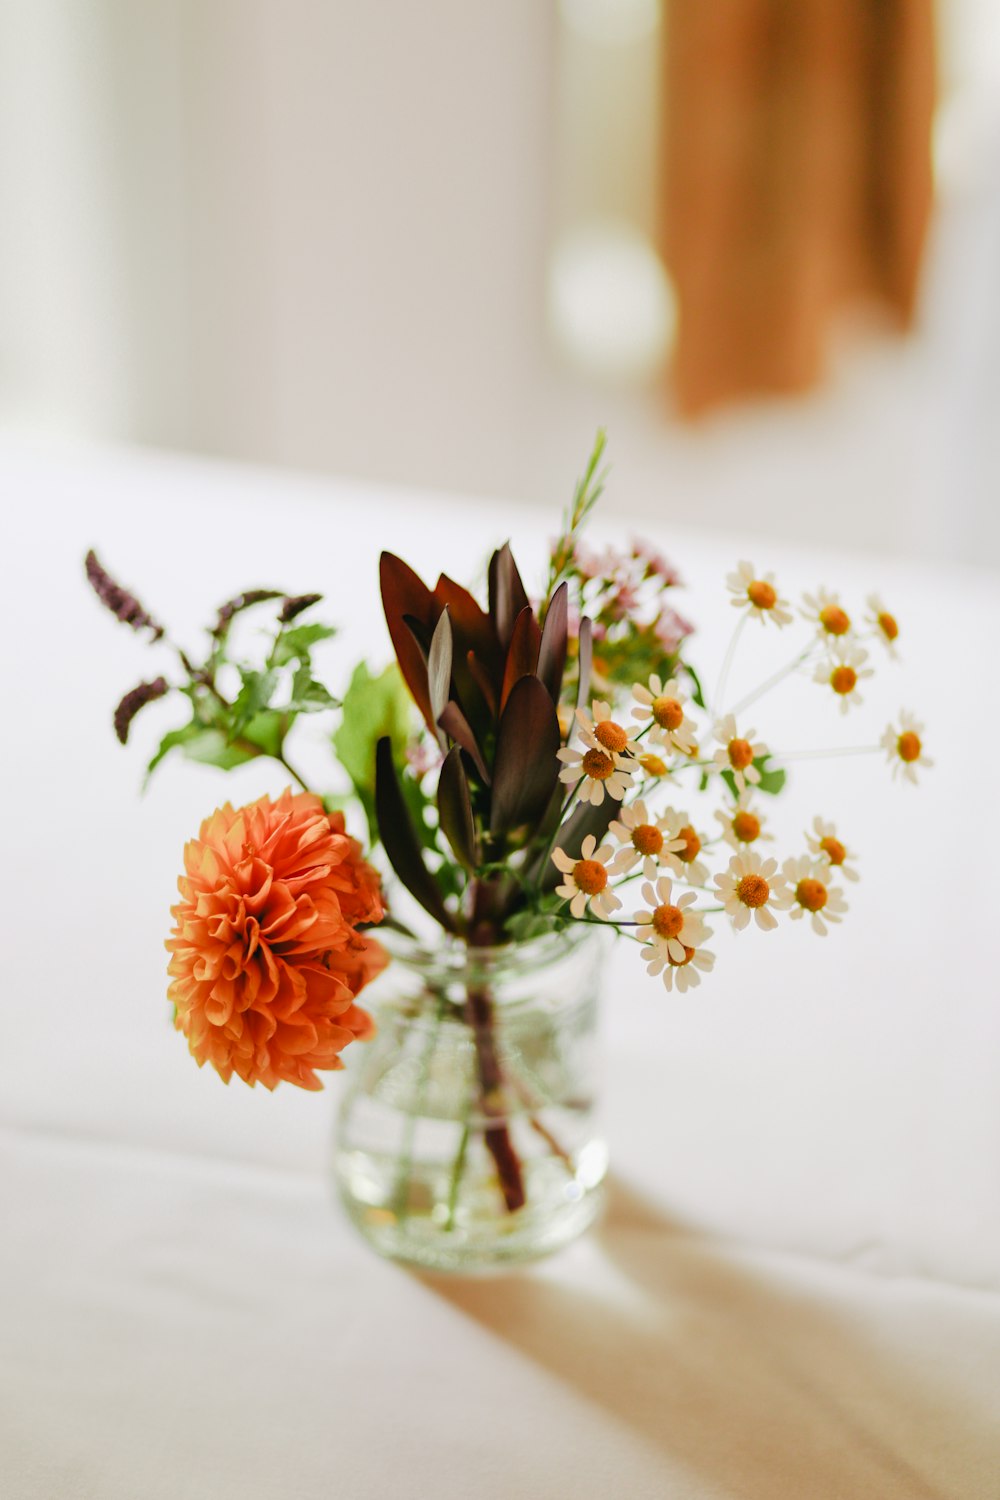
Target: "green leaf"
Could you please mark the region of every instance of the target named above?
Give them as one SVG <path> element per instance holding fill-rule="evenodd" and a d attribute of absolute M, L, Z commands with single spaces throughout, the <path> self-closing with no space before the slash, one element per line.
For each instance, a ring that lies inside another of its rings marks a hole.
<path fill-rule="evenodd" d="M 787 775 L 786 770 L 778 768 L 769 769 L 767 763 L 771 759 L 770 755 L 755 758 L 753 763 L 760 773 L 760 781 L 756 785 L 757 789 L 763 793 L 771 795 L 778 795 L 784 787 Z M 734 798 L 738 795 L 734 773 L 728 769 L 722 771 L 721 776 L 726 782 Z"/>
<path fill-rule="evenodd" d="M 377 676 L 371 674 L 366 663 L 362 662 L 355 669 L 343 701 L 342 721 L 332 738 L 336 754 L 359 794 L 370 798 L 374 796 L 376 745 L 381 738 L 389 738 L 394 762 L 398 765 L 403 761 L 405 748 L 410 738 L 413 720 L 410 698 L 397 665 L 393 663 Z"/>
<path fill-rule="evenodd" d="M 297 669 L 293 677 L 290 700 L 286 706 L 286 710 L 291 713 L 306 712 L 318 712 L 338 706 L 338 700 L 333 697 L 323 684 L 312 678 L 310 666 L 304 661 Z"/>
<path fill-rule="evenodd" d="M 233 704 L 231 720 L 228 726 L 228 736 L 231 741 L 239 738 L 252 719 L 269 706 L 277 685 L 277 673 L 272 670 L 261 671 L 239 667 L 242 686 Z"/>
<path fill-rule="evenodd" d="M 285 713 L 277 710 L 268 709 L 254 716 L 243 729 L 241 739 L 259 747 L 265 754 L 276 757 L 280 754 L 289 722 Z"/>
<path fill-rule="evenodd" d="M 262 752 L 245 744 L 236 744 L 229 742 L 221 730 L 202 727 L 198 733 L 187 738 L 181 744 L 182 752 L 187 758 L 200 763 L 213 765 L 225 771 L 255 758 Z"/>
<path fill-rule="evenodd" d="M 163 736 L 156 752 L 147 766 L 145 781 L 147 785 L 152 774 L 168 754 L 174 749 L 182 745 L 204 731 L 204 726 L 196 720 L 192 721 L 178 729 L 170 731 Z"/>
<path fill-rule="evenodd" d="M 276 641 L 271 658 L 272 663 L 276 666 L 286 665 L 294 660 L 308 662 L 311 648 L 319 642 L 333 637 L 336 633 L 333 627 L 316 623 L 303 625 L 281 632 Z"/>
<path fill-rule="evenodd" d="M 692 693 L 693 700 L 701 709 L 706 709 L 706 704 L 702 685 L 698 675 L 693 667 L 684 660 L 680 664 L 682 668 L 691 679 L 694 685 L 694 689 Z"/>

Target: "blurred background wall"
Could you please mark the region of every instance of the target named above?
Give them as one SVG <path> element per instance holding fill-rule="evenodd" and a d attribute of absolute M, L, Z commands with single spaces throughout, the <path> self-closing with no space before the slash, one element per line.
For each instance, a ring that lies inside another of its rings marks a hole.
<path fill-rule="evenodd" d="M 837 323 L 820 383 L 799 396 L 735 399 L 685 421 L 665 379 L 677 328 L 676 290 L 656 253 L 654 193 L 663 106 L 663 15 L 655 0 L 423 0 L 281 0 L 0 0 L 0 424 L 42 440 L 79 435 L 459 490 L 506 499 L 561 504 L 597 424 L 609 426 L 615 477 L 608 502 L 633 512 L 833 544 L 1000 562 L 1000 11 L 991 0 L 950 0 L 937 14 L 936 200 L 912 331 L 890 331 L 862 312 Z"/>

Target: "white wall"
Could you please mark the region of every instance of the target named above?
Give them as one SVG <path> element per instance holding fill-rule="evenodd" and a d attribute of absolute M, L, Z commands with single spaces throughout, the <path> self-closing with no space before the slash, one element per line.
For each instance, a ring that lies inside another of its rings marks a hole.
<path fill-rule="evenodd" d="M 994 21 L 972 0 L 947 12 L 964 26 L 949 54 L 951 154 L 921 330 L 911 341 L 845 338 L 826 389 L 800 402 L 741 407 L 691 429 L 674 424 L 660 387 L 601 385 L 561 364 L 545 333 L 546 264 L 551 220 L 556 10 L 536 0 L 379 0 L 142 0 L 0 0 L 0 420 L 527 500 L 563 498 L 598 423 L 610 426 L 617 498 L 630 510 L 881 549 L 1000 558 L 1000 529 L 993 510 L 1000 468 L 992 415 L 1000 389 L 1000 137 L 996 130 Z"/>

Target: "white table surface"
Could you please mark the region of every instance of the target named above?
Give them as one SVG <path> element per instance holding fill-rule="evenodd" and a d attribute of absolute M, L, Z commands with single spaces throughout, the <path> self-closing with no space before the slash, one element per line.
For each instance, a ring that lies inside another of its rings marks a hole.
<path fill-rule="evenodd" d="M 831 551 L 811 557 L 699 531 L 660 537 L 692 585 L 682 605 L 701 628 L 695 657 L 713 680 L 732 623 L 721 575 L 742 554 L 778 569 L 786 589 L 839 584 L 856 600 L 878 585 L 905 625 L 905 663 L 870 683 L 872 707 L 844 726 L 808 683 L 761 703 L 752 721 L 778 748 L 871 741 L 901 704 L 923 711 L 936 768 L 919 791 L 892 785 L 880 759 L 800 764 L 780 819 L 790 853 L 815 812 L 837 818 L 863 856 L 849 920 L 825 944 L 797 925 L 771 935 L 717 933 L 717 973 L 692 997 L 669 997 L 620 952 L 611 955 L 606 988 L 606 1119 L 615 1171 L 604 1225 L 562 1255 L 521 1273 L 470 1281 L 420 1276 L 374 1258 L 330 1203 L 325 1174 L 337 1078 L 322 1095 L 244 1090 L 196 1069 L 168 1024 L 162 943 L 183 843 L 212 806 L 281 787 L 271 767 L 252 765 L 229 777 L 177 761 L 139 798 L 142 757 L 171 716 L 157 704 L 122 751 L 110 733 L 114 701 L 158 661 L 98 607 L 81 580 L 86 546 L 181 634 L 192 635 L 221 599 L 254 584 L 326 592 L 328 614 L 345 626 L 331 663 L 387 656 L 376 596 L 376 550 L 389 544 L 420 568 L 468 575 L 490 544 L 511 533 L 526 574 L 538 568 L 563 496 L 547 514 L 163 457 L 92 450 L 51 453 L 0 444 L 0 502 L 4 519 L 3 960 L 0 1018 L 0 1493 L 4 1500 L 263 1500 L 389 1497 L 676 1500 L 996 1500 L 1000 1495 L 1000 990 L 996 976 L 997 688 L 1000 594 L 996 575 L 853 556 L 831 515 Z M 746 686 L 785 653 L 772 641 L 759 672 L 741 657 Z M 323 747 L 311 743 L 300 758 L 319 775 Z M 610 514 L 603 535 L 629 534 Z"/>

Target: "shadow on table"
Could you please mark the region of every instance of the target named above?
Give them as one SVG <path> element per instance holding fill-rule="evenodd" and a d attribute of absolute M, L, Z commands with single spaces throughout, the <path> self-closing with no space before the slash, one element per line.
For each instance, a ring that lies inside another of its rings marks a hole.
<path fill-rule="evenodd" d="M 923 1362 L 916 1364 L 910 1346 L 889 1349 L 857 1326 L 864 1311 L 840 1315 L 834 1296 L 816 1295 L 800 1273 L 785 1284 L 736 1262 L 724 1249 L 688 1235 L 619 1180 L 612 1182 L 604 1221 L 586 1243 L 531 1271 L 480 1279 L 421 1277 L 434 1292 L 553 1373 L 678 1465 L 741 1500 L 775 1500 L 776 1494 L 822 1500 L 943 1500 L 957 1492 L 940 1488 L 931 1475 L 974 1466 L 996 1442 L 934 1374 L 932 1339 L 919 1340 Z M 606 1295 L 573 1283 L 576 1255 L 600 1255 L 608 1269 Z"/>

